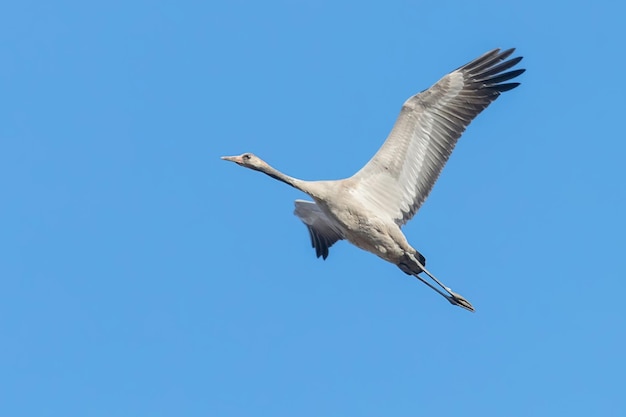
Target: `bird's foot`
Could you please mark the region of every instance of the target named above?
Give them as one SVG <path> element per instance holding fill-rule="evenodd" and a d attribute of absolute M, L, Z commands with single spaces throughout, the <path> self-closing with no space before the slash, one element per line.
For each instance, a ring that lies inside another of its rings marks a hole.
<path fill-rule="evenodd" d="M 465 309 L 469 311 L 474 312 L 475 310 L 469 301 L 468 301 L 463 297 L 459 294 L 455 293 L 448 288 L 446 288 L 447 292 L 451 295 L 447 298 L 451 304 L 456 305 Z"/>

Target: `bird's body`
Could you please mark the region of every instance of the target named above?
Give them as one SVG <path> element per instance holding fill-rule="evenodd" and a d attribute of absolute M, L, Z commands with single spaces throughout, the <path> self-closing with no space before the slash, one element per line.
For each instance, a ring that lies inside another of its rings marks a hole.
<path fill-rule="evenodd" d="M 409 244 L 401 229 L 413 216 L 427 197 L 463 131 L 474 118 L 503 92 L 518 87 L 519 83 L 503 83 L 521 74 L 524 70 L 504 72 L 518 63 L 522 57 L 506 60 L 514 50 L 493 50 L 445 76 L 429 89 L 411 97 L 406 101 L 388 138 L 371 160 L 352 177 L 334 181 L 304 181 L 285 175 L 251 153 L 222 158 L 264 173 L 307 193 L 315 202 L 296 200 L 295 213 L 309 229 L 312 244 L 318 257 L 326 258 L 330 247 L 339 240 L 345 239 L 356 246 L 398 266 L 402 271 L 419 279 L 454 304 L 473 311 L 471 304 L 442 284 L 425 268 L 425 258 Z M 422 272 L 426 273 L 437 286 L 420 276 Z"/>
<path fill-rule="evenodd" d="M 357 192 L 358 188 L 354 180 L 349 178 L 344 180 L 317 182 L 313 183 L 314 187 L 320 186 L 324 191 L 313 197 L 317 206 L 325 216 L 324 221 L 336 228 L 342 238 L 362 249 L 372 253 L 392 263 L 397 264 L 401 261 L 405 252 L 411 251 L 410 247 L 399 226 L 388 218 L 382 216 L 365 201 L 362 194 Z M 341 201 L 337 201 L 333 196 L 342 195 Z M 298 201 L 299 204 L 306 203 Z"/>

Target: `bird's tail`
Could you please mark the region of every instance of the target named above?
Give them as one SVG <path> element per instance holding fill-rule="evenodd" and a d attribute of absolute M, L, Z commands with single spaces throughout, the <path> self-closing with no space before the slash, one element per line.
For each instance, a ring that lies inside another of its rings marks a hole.
<path fill-rule="evenodd" d="M 405 259 L 397 265 L 402 271 L 409 275 L 416 275 L 422 273 L 423 269 L 412 259 L 408 255 Z M 415 251 L 414 257 L 421 265 L 425 267 L 426 263 L 425 257 L 419 252 Z"/>
<path fill-rule="evenodd" d="M 417 259 L 421 264 L 421 265 L 425 267 L 426 265 L 426 260 L 424 256 L 420 253 L 417 250 L 415 255 Z"/>

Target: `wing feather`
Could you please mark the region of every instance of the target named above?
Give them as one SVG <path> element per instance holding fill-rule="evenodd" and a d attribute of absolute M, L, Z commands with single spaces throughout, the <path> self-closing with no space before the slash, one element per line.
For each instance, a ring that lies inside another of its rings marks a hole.
<path fill-rule="evenodd" d="M 391 216 L 398 225 L 402 225 L 411 219 L 428 196 L 461 135 L 472 120 L 503 92 L 517 87 L 520 83 L 504 83 L 524 73 L 524 68 L 505 72 L 520 62 L 522 57 L 507 59 L 515 49 L 502 50 L 495 49 L 446 75 L 430 88 L 408 99 L 404 104 L 397 120 L 386 141 L 370 161 L 352 177 L 356 188 L 355 194 L 374 210 Z"/>
<path fill-rule="evenodd" d="M 315 249 L 317 258 L 321 257 L 325 260 L 328 256 L 330 247 L 339 240 L 343 239 L 342 233 L 334 226 L 332 222 L 314 202 L 299 200 L 295 200 L 295 209 L 294 214 L 300 218 L 307 227 L 310 235 L 312 247 Z"/>

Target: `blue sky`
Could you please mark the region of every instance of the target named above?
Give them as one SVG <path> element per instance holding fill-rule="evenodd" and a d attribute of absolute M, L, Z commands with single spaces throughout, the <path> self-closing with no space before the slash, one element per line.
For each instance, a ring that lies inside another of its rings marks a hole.
<path fill-rule="evenodd" d="M 626 259 L 623 114 L 624 6 L 616 2 L 559 2 L 433 1 L 171 2 L 134 0 L 101 2 L 9 2 L 0 8 L 0 228 L 0 408 L 6 416 L 545 416 L 622 416 L 626 411 L 626 318 L 624 306 Z M 525 69 L 521 87 L 501 97 L 469 127 L 425 205 L 404 230 L 410 242 L 426 256 L 430 270 L 476 306 L 475 315 L 454 307 L 392 265 L 340 241 L 325 262 L 315 258 L 305 227 L 292 214 L 294 199 L 304 195 L 263 175 L 221 161 L 218 157 L 252 151 L 282 171 L 305 180 L 349 177 L 373 155 L 388 133 L 403 101 L 460 65 L 495 47 L 517 47 Z"/>

